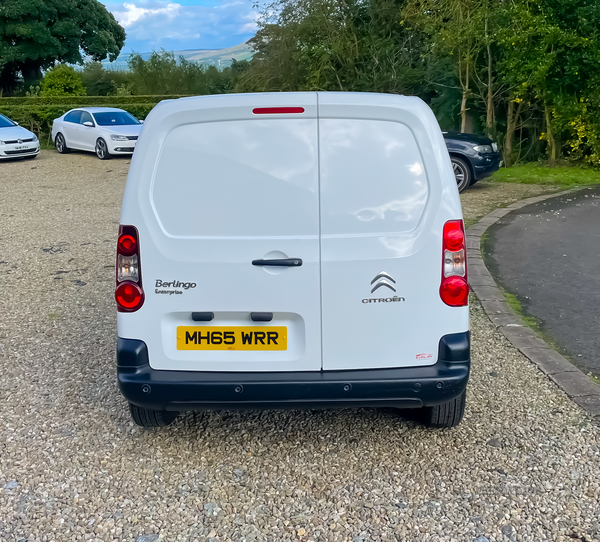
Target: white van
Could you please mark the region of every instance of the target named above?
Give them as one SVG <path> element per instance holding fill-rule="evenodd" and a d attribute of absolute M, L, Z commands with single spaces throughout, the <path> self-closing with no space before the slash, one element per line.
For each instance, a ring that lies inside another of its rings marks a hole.
<path fill-rule="evenodd" d="M 437 427 L 457 426 L 463 416 L 470 365 L 470 344 L 465 236 L 457 186 L 443 137 L 432 111 L 418 98 L 385 94 L 308 92 L 206 96 L 162 102 L 147 117 L 132 161 L 123 202 L 117 254 L 118 380 L 136 423 L 146 427 L 169 425 L 180 411 L 203 409 L 374 407 L 422 408 L 424 422 Z"/>

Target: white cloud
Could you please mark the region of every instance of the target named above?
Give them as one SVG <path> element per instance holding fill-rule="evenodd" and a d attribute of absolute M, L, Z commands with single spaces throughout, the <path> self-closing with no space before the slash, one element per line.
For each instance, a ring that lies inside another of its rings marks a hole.
<path fill-rule="evenodd" d="M 149 52 L 163 47 L 168 50 L 197 49 L 216 49 L 236 45 L 252 37 L 257 29 L 256 21 L 259 15 L 254 8 L 252 0 L 180 0 L 176 2 L 161 0 L 131 0 L 124 2 L 106 2 L 106 6 L 125 29 L 127 33 L 127 41 L 123 52 L 134 50 L 138 52 Z"/>
<path fill-rule="evenodd" d="M 113 14 L 119 23 L 126 29 L 130 27 L 140 20 L 146 17 L 160 15 L 172 19 L 179 15 L 182 5 L 175 3 L 170 3 L 165 7 L 154 8 L 156 9 L 140 7 L 132 3 L 124 3 L 123 5 L 124 11 L 113 11 Z"/>
<path fill-rule="evenodd" d="M 250 22 L 245 23 L 239 30 L 238 34 L 249 33 L 255 34 L 258 29 L 257 21 L 259 17 L 259 12 L 253 11 L 243 18 L 250 21 Z"/>

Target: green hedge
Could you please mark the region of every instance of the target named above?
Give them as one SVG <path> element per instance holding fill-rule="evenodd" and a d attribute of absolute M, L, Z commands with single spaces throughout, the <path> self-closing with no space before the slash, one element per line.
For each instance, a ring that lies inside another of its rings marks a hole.
<path fill-rule="evenodd" d="M 175 99 L 183 96 L 128 96 L 120 97 L 68 96 L 66 97 L 50 97 L 0 98 L 0 113 L 14 120 L 24 127 L 34 132 L 43 144 L 49 144 L 53 120 L 59 117 L 71 109 L 81 107 L 92 107 L 97 106 L 121 108 L 129 112 L 138 118 L 144 119 L 157 103 L 166 99 Z"/>
<path fill-rule="evenodd" d="M 149 96 L 62 96 L 40 97 L 9 97 L 0 98 L 0 107 L 17 106 L 17 105 L 38 106 L 57 105 L 62 106 L 76 104 L 72 107 L 90 107 L 99 106 L 114 107 L 131 104 L 150 103 L 154 105 L 163 100 L 170 99 L 176 99 L 187 96 L 183 95 L 151 95 Z"/>

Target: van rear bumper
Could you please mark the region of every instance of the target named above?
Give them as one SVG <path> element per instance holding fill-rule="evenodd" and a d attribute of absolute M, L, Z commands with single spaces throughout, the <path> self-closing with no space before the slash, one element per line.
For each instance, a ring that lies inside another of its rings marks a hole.
<path fill-rule="evenodd" d="M 416 408 L 436 405 L 457 397 L 465 390 L 470 372 L 470 333 L 466 332 L 444 336 L 440 341 L 439 358 L 435 365 L 420 367 L 311 372 L 260 372 L 202 372 L 154 370 L 149 366 L 147 347 L 143 341 L 119 338 L 117 347 L 118 379 L 121 392 L 128 401 L 138 406 L 155 410 L 175 411 L 213 409 L 337 408 L 367 406 L 390 406 L 400 408 Z"/>

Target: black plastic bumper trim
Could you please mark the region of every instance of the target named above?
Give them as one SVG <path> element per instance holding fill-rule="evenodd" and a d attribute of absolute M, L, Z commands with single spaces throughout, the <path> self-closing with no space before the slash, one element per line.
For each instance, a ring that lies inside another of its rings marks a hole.
<path fill-rule="evenodd" d="M 450 362 L 460 362 L 470 360 L 470 331 L 461 333 L 449 334 L 444 336 L 440 339 L 438 353 L 438 359 L 444 360 Z"/>
<path fill-rule="evenodd" d="M 127 400 L 141 407 L 159 410 L 246 409 L 309 408 L 331 408 L 369 406 L 393 406 L 401 408 L 415 408 L 443 403 L 460 395 L 466 387 L 470 371 L 470 361 L 438 360 L 433 366 L 337 371 L 287 372 L 207 372 L 154 370 L 149 366 L 147 347 L 142 341 L 118 338 L 118 378 L 120 389 Z M 453 341 L 446 341 L 446 347 Z"/>

